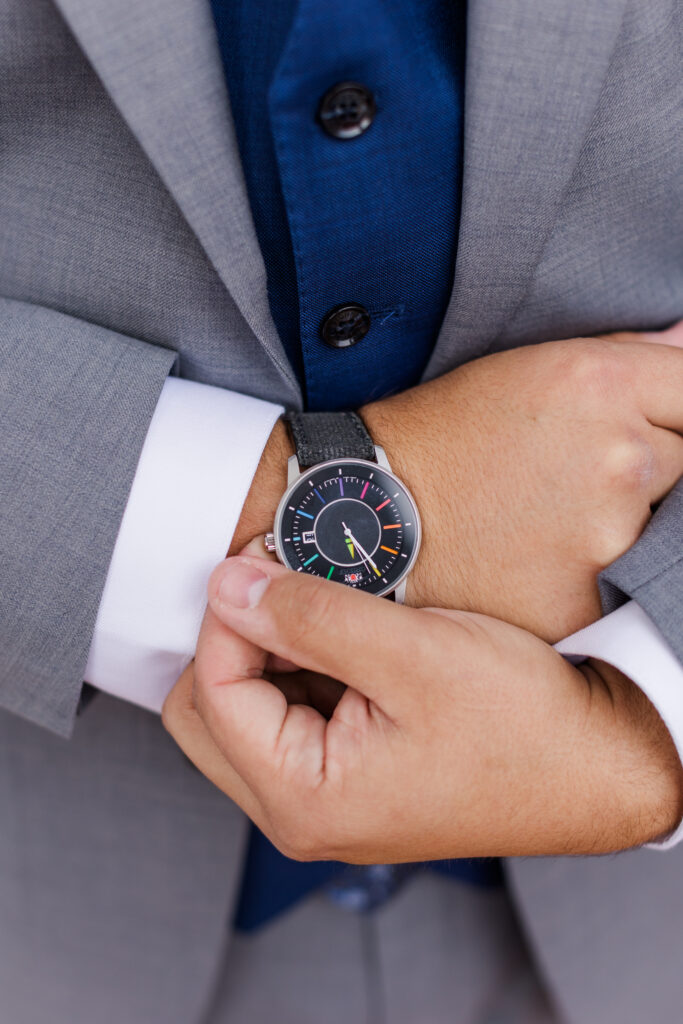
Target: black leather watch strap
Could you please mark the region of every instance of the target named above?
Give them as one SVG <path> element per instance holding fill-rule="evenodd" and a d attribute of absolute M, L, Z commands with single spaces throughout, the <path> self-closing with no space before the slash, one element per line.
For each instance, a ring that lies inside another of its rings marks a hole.
<path fill-rule="evenodd" d="M 308 468 L 324 461 L 345 458 L 355 458 L 374 460 L 375 456 L 374 444 L 360 417 L 354 412 L 330 412 L 294 413 L 286 413 L 284 418 L 290 428 L 300 466 Z"/>

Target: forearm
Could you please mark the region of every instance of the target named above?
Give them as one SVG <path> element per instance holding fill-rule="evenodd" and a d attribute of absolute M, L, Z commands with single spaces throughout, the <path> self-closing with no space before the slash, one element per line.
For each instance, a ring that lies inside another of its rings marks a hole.
<path fill-rule="evenodd" d="M 660 841 L 675 830 L 683 815 L 683 772 L 679 755 L 667 727 L 656 709 L 641 689 L 611 665 L 591 659 L 581 669 L 591 691 L 591 713 L 595 720 L 595 743 L 601 762 L 606 765 L 611 761 L 618 770 L 607 773 L 608 786 L 604 792 L 605 806 L 618 807 L 619 811 L 613 824 L 612 849 L 618 850 Z M 600 821 L 586 822 L 587 833 L 600 834 Z M 587 774 L 584 792 L 590 793 L 596 779 Z"/>

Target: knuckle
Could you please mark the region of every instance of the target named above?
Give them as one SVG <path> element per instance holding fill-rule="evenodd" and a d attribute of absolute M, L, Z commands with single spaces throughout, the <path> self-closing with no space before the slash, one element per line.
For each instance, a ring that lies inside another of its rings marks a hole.
<path fill-rule="evenodd" d="M 624 361 L 616 344 L 602 338 L 592 338 L 579 341 L 570 346 L 567 357 L 567 366 L 570 383 L 582 393 L 604 392 L 612 389 L 622 382 Z"/>
<path fill-rule="evenodd" d="M 164 728 L 167 732 L 171 732 L 174 719 L 173 706 L 172 708 L 173 700 L 172 692 L 164 702 L 161 712 L 161 721 Z"/>
<path fill-rule="evenodd" d="M 644 438 L 625 438 L 612 444 L 605 455 L 602 468 L 604 480 L 609 488 L 617 488 L 621 491 L 640 492 L 649 487 L 656 471 L 656 460 L 653 448 Z"/>
<path fill-rule="evenodd" d="M 165 699 L 161 712 L 161 719 L 164 729 L 172 735 L 177 729 L 182 719 L 190 715 L 192 710 L 191 693 L 191 679 L 190 674 L 192 666 L 185 670 L 178 682 Z"/>
<path fill-rule="evenodd" d="M 166 700 L 162 708 L 161 717 L 162 725 L 166 732 L 175 737 L 181 726 L 184 717 L 184 709 L 181 705 L 181 703 L 172 693 Z"/>
<path fill-rule="evenodd" d="M 593 524 L 590 540 L 594 564 L 600 569 L 604 569 L 621 556 L 638 540 L 644 526 L 644 522 L 627 521 L 626 516 L 621 519 L 616 517 Z"/>
<path fill-rule="evenodd" d="M 332 846 L 328 830 L 322 827 L 320 822 L 316 822 L 314 816 L 301 817 L 298 816 L 279 821 L 274 832 L 273 841 L 281 853 L 293 860 L 301 862 L 306 862 L 329 859 Z"/>

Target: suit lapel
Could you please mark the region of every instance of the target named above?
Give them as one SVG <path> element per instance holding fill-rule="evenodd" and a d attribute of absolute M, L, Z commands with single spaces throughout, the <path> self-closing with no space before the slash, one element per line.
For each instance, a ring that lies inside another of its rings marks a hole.
<path fill-rule="evenodd" d="M 454 288 L 441 333 L 425 375 L 431 377 L 487 350 L 511 319 L 523 298 L 552 227 L 563 192 L 569 182 L 605 76 L 620 25 L 625 0 L 549 0 L 540 6 L 527 0 L 469 0 L 463 198 Z M 190 0 L 55 0 L 112 98 L 185 216 L 252 330 L 290 385 L 297 384 L 269 313 L 265 270 L 252 222 L 209 3 Z"/>
<path fill-rule="evenodd" d="M 273 323 L 268 302 L 265 269 L 253 225 L 228 100 L 216 35 L 208 2 L 190 0 L 54 0 L 115 103 L 187 220 L 246 320 L 282 374 L 298 392 L 298 386 Z"/>
<path fill-rule="evenodd" d="M 485 352 L 509 322 L 522 301 L 552 228 L 561 199 L 574 169 L 604 81 L 621 22 L 624 0 L 546 0 L 542 4 L 521 0 L 470 0 L 468 12 L 463 198 L 454 289 L 441 334 L 426 373 L 430 378 Z"/>

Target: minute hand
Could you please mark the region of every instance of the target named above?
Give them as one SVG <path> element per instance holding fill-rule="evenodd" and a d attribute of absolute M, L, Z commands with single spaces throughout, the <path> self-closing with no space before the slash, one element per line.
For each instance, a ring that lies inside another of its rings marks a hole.
<path fill-rule="evenodd" d="M 359 543 L 350 530 L 345 524 L 342 524 L 344 528 L 344 532 L 349 538 L 360 553 L 362 557 L 368 561 L 377 575 L 381 577 L 381 574 L 372 558 Z"/>

